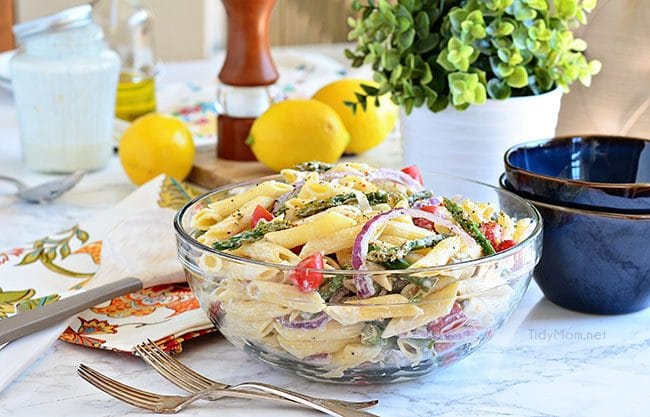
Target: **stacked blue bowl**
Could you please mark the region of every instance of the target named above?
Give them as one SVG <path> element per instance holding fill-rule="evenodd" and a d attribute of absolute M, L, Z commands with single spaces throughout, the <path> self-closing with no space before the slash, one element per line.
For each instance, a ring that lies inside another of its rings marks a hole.
<path fill-rule="evenodd" d="M 565 137 L 524 143 L 509 149 L 504 156 L 505 172 L 500 179 L 501 186 L 527 199 L 537 207 L 544 220 L 544 245 L 542 258 L 535 271 L 535 279 L 547 298 L 557 305 L 577 311 L 598 314 L 621 314 L 634 312 L 650 307 L 650 140 L 615 136 L 586 135 Z"/>

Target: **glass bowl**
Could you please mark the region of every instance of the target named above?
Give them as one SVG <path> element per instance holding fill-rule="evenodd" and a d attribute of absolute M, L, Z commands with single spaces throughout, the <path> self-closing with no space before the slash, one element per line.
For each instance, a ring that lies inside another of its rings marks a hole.
<path fill-rule="evenodd" d="M 466 197 L 478 202 L 489 202 L 513 217 L 532 219 L 532 233 L 516 246 L 491 256 L 438 267 L 401 270 L 364 271 L 323 269 L 309 271 L 323 274 L 324 280 L 337 279 L 347 282 L 360 274 L 368 274 L 376 281 L 407 291 L 410 282 L 426 282 L 432 289 L 429 295 L 396 304 L 369 304 L 367 299 L 352 303 L 318 302 L 296 289 L 295 296 L 277 293 L 274 284 L 294 274 L 297 267 L 253 260 L 232 255 L 201 244 L 193 237 L 192 218 L 209 203 L 229 197 L 268 179 L 282 180 L 280 176 L 267 177 L 217 189 L 193 200 L 180 210 L 175 219 L 179 258 L 185 270 L 187 279 L 201 306 L 218 329 L 232 344 L 268 364 L 312 380 L 342 383 L 385 383 L 416 378 L 452 364 L 471 354 L 492 337 L 493 333 L 505 323 L 524 295 L 541 254 L 542 224 L 538 211 L 529 203 L 514 194 L 484 184 L 450 176 L 424 174 L 425 183 L 438 195 Z M 286 314 L 289 310 L 305 312 L 300 314 Z"/>

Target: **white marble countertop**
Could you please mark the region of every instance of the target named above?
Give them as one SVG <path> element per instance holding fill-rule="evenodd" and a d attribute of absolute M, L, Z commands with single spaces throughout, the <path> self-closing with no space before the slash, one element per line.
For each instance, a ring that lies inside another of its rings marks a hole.
<path fill-rule="evenodd" d="M 380 405 L 371 411 L 382 416 L 648 416 L 650 412 L 650 310 L 630 315 L 604 317 L 579 314 L 556 307 L 544 299 L 537 286 L 533 282 L 522 303 L 505 326 L 478 352 L 454 366 L 417 381 L 381 386 L 345 386 L 314 383 L 276 371 L 244 354 L 214 334 L 186 343 L 184 352 L 178 358 L 206 375 L 228 383 L 256 380 L 279 385 L 315 395 L 351 399 L 380 399 Z M 148 390 L 166 393 L 181 393 L 178 389 L 165 382 L 138 359 L 131 356 L 70 345 L 59 341 L 36 363 L 0 394 L 0 416 L 141 416 L 152 415 L 119 402 L 92 387 L 76 375 L 76 366 L 84 363 L 115 378 Z M 134 189 L 121 170 L 117 158 L 113 158 L 107 168 L 88 175 L 76 189 L 51 205 L 39 206 L 24 204 L 9 196 L 10 186 L 0 183 L 0 247 L 5 247 L 69 227 L 79 219 L 114 204 Z M 27 171 L 21 164 L 15 112 L 10 94 L 0 90 L 0 173 L 18 176 L 33 184 L 49 177 Z M 185 411 L 185 415 L 210 416 L 306 416 L 318 414 L 298 408 L 292 409 L 269 403 L 225 400 L 216 403 L 199 403 Z M 207 64 L 167 65 L 167 76 L 171 79 L 205 76 L 212 70 Z"/>

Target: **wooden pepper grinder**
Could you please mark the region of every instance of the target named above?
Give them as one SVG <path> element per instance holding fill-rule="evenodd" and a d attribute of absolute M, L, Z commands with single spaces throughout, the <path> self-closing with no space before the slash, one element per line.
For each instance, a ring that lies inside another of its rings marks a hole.
<path fill-rule="evenodd" d="M 219 104 L 217 158 L 244 161 L 256 160 L 246 141 L 251 127 L 256 118 L 264 112 L 272 102 L 267 87 L 277 82 L 278 74 L 271 56 L 268 30 L 271 14 L 276 0 L 222 0 L 226 10 L 228 23 L 226 59 L 218 77 L 224 85 L 220 86 L 217 100 Z"/>

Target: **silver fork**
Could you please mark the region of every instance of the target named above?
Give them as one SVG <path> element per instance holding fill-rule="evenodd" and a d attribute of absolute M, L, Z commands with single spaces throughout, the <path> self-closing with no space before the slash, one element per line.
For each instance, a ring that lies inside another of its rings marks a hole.
<path fill-rule="evenodd" d="M 137 353 L 162 376 L 175 385 L 191 393 L 197 393 L 207 389 L 215 388 L 224 389 L 255 389 L 293 401 L 302 403 L 309 402 L 316 402 L 322 405 L 332 405 L 336 407 L 347 407 L 357 409 L 369 408 L 377 404 L 379 400 L 374 400 L 362 402 L 353 402 L 331 399 L 326 399 L 309 396 L 268 384 L 257 382 L 246 382 L 235 385 L 229 385 L 209 379 L 186 366 L 165 352 L 150 339 L 147 343 L 143 343 L 134 347 Z"/>
<path fill-rule="evenodd" d="M 87 366 L 81 364 L 77 371 L 82 378 L 102 391 L 118 399 L 134 406 L 158 413 L 170 414 L 179 412 L 195 401 L 205 399 L 210 400 L 225 396 L 243 398 L 261 398 L 271 400 L 279 400 L 277 396 L 270 394 L 259 392 L 244 391 L 233 389 L 212 388 L 200 391 L 186 396 L 166 395 L 154 393 L 138 389 L 114 380 Z M 345 407 L 321 406 L 316 402 L 306 403 L 300 403 L 332 416 L 339 417 L 377 417 L 376 415 L 363 411 Z M 296 397 L 295 401 L 300 401 L 300 397 Z"/>
<path fill-rule="evenodd" d="M 85 175 L 85 171 L 76 171 L 69 175 L 34 186 L 28 186 L 18 179 L 8 176 L 0 175 L 0 180 L 13 183 L 18 188 L 16 195 L 20 198 L 30 203 L 43 203 L 48 202 L 57 198 L 75 186 Z"/>

